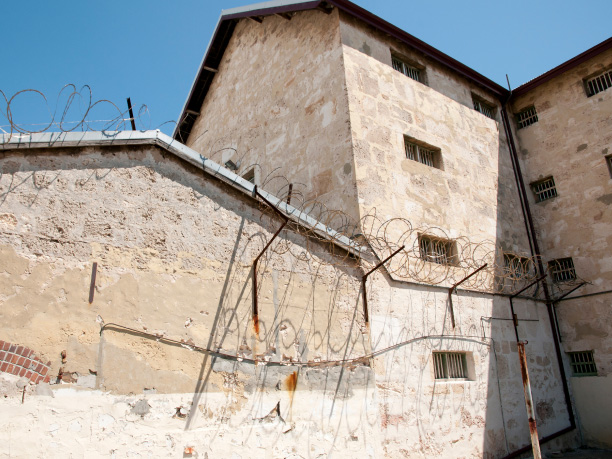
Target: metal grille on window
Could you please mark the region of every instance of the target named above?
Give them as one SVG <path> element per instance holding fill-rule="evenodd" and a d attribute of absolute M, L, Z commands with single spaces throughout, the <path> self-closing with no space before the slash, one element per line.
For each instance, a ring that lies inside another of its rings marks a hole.
<path fill-rule="evenodd" d="M 436 152 L 432 150 L 422 147 L 409 141 L 405 140 L 405 150 L 407 158 L 421 163 L 431 167 L 436 167 L 435 162 L 435 156 Z"/>
<path fill-rule="evenodd" d="M 504 273 L 511 279 L 520 279 L 522 278 L 531 271 L 531 263 L 529 259 L 524 257 L 520 257 L 512 254 L 503 254 L 504 262 Z"/>
<path fill-rule="evenodd" d="M 492 119 L 494 119 L 492 107 L 491 107 L 484 103 L 476 99 L 473 99 L 473 103 L 474 107 L 475 110 Z"/>
<path fill-rule="evenodd" d="M 458 352 L 434 352 L 433 356 L 435 379 L 467 379 L 467 371 L 466 354 Z"/>
<path fill-rule="evenodd" d="M 591 79 L 586 82 L 588 97 L 592 96 L 606 90 L 612 86 L 612 71 L 609 71 Z"/>
<path fill-rule="evenodd" d="M 538 118 L 537 113 L 535 107 L 531 107 L 522 111 L 516 115 L 517 119 L 518 127 L 520 129 L 528 126 L 537 122 Z"/>
<path fill-rule="evenodd" d="M 556 197 L 557 195 L 556 189 L 553 177 L 548 178 L 537 182 L 532 183 L 531 186 L 536 198 L 536 202 L 540 202 Z"/>
<path fill-rule="evenodd" d="M 570 362 L 573 374 L 583 376 L 597 375 L 597 369 L 595 364 L 593 351 L 583 351 L 579 352 L 569 352 Z"/>
<path fill-rule="evenodd" d="M 560 259 L 552 260 L 548 263 L 554 283 L 559 283 L 571 281 L 576 279 L 576 274 L 572 258 L 564 258 Z"/>
<path fill-rule="evenodd" d="M 419 236 L 419 242 L 420 256 L 423 260 L 439 264 L 454 264 L 453 249 L 452 241 L 424 236 Z"/>
<path fill-rule="evenodd" d="M 414 67 L 407 64 L 401 60 L 395 57 L 392 57 L 392 64 L 394 69 L 400 72 L 416 81 L 421 82 L 420 75 L 420 70 Z"/>

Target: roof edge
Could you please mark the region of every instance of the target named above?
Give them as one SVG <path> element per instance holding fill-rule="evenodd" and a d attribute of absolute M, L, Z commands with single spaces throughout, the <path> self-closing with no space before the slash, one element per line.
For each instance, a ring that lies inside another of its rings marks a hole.
<path fill-rule="evenodd" d="M 523 84 L 512 91 L 512 96 L 515 97 L 525 94 L 531 90 L 570 70 L 592 58 L 612 48 L 612 37 L 609 38 L 578 55 L 570 59 L 541 75 Z"/>

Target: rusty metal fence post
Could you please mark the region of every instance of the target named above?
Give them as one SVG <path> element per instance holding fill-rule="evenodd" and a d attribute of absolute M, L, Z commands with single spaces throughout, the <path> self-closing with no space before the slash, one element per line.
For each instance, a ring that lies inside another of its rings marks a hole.
<path fill-rule="evenodd" d="M 533 456 L 534 459 L 540 459 L 542 458 L 541 454 L 534 409 L 526 358 L 525 347 L 526 342 L 521 341 L 517 343 L 520 362 L 522 379 L 524 391 L 526 407 L 528 417 Z"/>

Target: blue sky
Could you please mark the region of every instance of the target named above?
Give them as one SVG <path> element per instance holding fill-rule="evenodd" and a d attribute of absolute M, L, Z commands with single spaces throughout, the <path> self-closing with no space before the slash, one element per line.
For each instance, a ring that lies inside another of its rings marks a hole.
<path fill-rule="evenodd" d="M 222 9 L 255 3 L 242 0 L 203 1 L 186 0 L 164 1 L 67 1 L 51 2 L 39 0 L 32 2 L 4 2 L 0 38 L 3 46 L 0 88 L 8 99 L 22 89 L 37 89 L 46 95 L 51 113 L 57 105 L 63 110 L 70 90 L 63 91 L 60 102 L 56 100 L 63 86 L 72 82 L 79 90 L 84 84 L 91 87 L 94 100 L 105 99 L 112 101 L 123 111 L 126 107 L 126 97 L 130 97 L 135 107 L 148 105 L 149 115 L 144 115 L 138 126 L 156 128 L 164 122 L 177 119 Z M 543 0 L 500 2 L 476 0 L 456 1 L 357 0 L 358 4 L 506 87 L 506 72 L 514 88 L 612 36 L 612 0 L 555 1 Z M 41 95 L 30 92 L 16 97 L 11 105 L 14 122 L 20 124 L 50 123 L 50 114 Z M 88 119 L 113 119 L 118 112 L 109 104 L 100 104 L 90 112 Z M 68 122 L 80 119 L 86 103 L 76 97 L 65 118 Z M 0 94 L 0 125 L 6 130 L 6 104 Z M 161 129 L 170 135 L 174 125 L 166 124 Z"/>

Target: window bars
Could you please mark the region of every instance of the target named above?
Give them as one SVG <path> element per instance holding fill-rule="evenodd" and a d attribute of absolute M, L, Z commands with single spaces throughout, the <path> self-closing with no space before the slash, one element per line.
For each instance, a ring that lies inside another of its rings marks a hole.
<path fill-rule="evenodd" d="M 549 261 L 548 266 L 552 276 L 553 282 L 558 283 L 568 282 L 576 279 L 577 278 L 572 258 L 568 257 Z"/>
<path fill-rule="evenodd" d="M 416 81 L 421 82 L 421 71 L 417 68 L 406 63 L 400 59 L 392 56 L 392 65 L 394 69 L 402 73 L 412 79 Z"/>
<path fill-rule="evenodd" d="M 435 379 L 467 379 L 467 362 L 466 353 L 460 352 L 433 352 L 433 358 Z"/>
<path fill-rule="evenodd" d="M 419 244 L 420 256 L 423 260 L 439 264 L 448 265 L 456 265 L 456 253 L 453 241 L 445 239 L 431 237 L 424 235 L 419 235 Z"/>
<path fill-rule="evenodd" d="M 536 199 L 537 203 L 556 197 L 557 195 L 556 189 L 553 177 L 549 177 L 547 178 L 530 184 L 531 187 Z"/>
<path fill-rule="evenodd" d="M 592 96 L 606 90 L 612 86 L 612 69 L 602 74 L 590 79 L 586 81 L 586 88 L 588 97 Z"/>
<path fill-rule="evenodd" d="M 532 272 L 532 268 L 531 261 L 529 258 L 517 256 L 516 255 L 504 253 L 503 255 L 504 263 L 504 274 L 510 279 L 516 280 L 517 279 L 523 279 L 528 273 Z"/>
<path fill-rule="evenodd" d="M 518 127 L 518 129 L 521 129 L 531 125 L 537 122 L 538 118 L 535 106 L 532 106 L 528 108 L 519 112 L 516 116 Z"/>
<path fill-rule="evenodd" d="M 593 351 L 583 351 L 579 352 L 569 352 L 570 362 L 572 372 L 574 376 L 597 376 L 597 370 L 596 365 L 594 359 L 594 355 Z"/>
<path fill-rule="evenodd" d="M 426 148 L 409 141 L 405 137 L 405 149 L 406 157 L 411 160 L 416 161 L 431 167 L 438 167 L 437 164 L 436 156 L 438 152 L 434 150 Z"/>
<path fill-rule="evenodd" d="M 494 119 L 493 111 L 494 111 L 493 107 L 477 99 L 473 99 L 473 105 L 475 110 L 484 115 L 492 119 Z"/>

